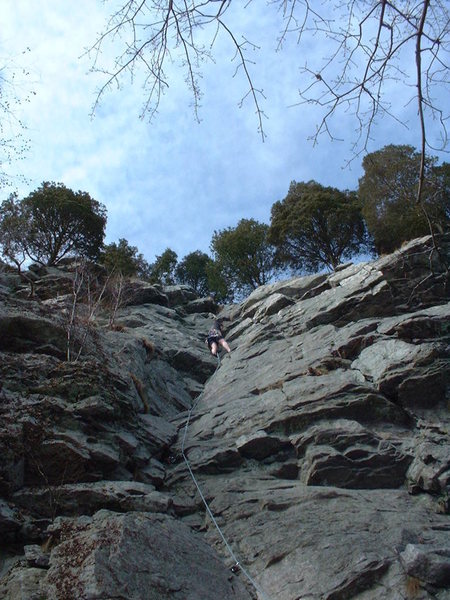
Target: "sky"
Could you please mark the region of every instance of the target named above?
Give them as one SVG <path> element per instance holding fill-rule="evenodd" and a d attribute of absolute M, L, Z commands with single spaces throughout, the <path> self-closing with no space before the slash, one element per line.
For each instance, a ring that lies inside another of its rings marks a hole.
<path fill-rule="evenodd" d="M 262 142 L 254 106 L 248 98 L 239 106 L 246 89 L 242 71 L 237 72 L 230 41 L 221 34 L 213 45 L 214 62 L 204 62 L 200 82 L 202 94 L 198 123 L 192 105 L 192 96 L 185 83 L 182 68 L 176 64 L 169 66 L 169 87 L 152 122 L 140 116 L 144 99 L 138 74 L 134 82 L 124 81 L 121 89 L 110 89 L 91 116 L 98 89 L 106 81 L 101 73 L 93 72 L 94 54 L 86 51 L 94 44 L 119 0 L 1 0 L 0 56 L 6 77 L 14 72 L 15 94 L 24 100 L 16 111 L 27 128 L 24 133 L 30 146 L 22 161 L 11 164 L 11 189 L 3 189 L 1 201 L 14 189 L 23 198 L 46 181 L 61 183 L 76 191 L 82 190 L 107 207 L 106 244 L 124 238 L 151 262 L 169 246 L 180 258 L 197 249 L 208 253 L 213 232 L 236 226 L 241 218 L 252 218 L 269 224 L 272 204 L 286 196 L 291 181 L 314 181 L 341 189 L 356 189 L 362 173 L 360 157 L 347 166 L 356 127 L 350 116 L 342 113 L 333 125 L 333 132 L 343 141 L 331 141 L 324 135 L 316 146 L 308 139 L 323 114 L 313 105 L 299 105 L 300 67 L 327 54 L 322 41 L 310 36 L 300 47 L 294 34 L 277 52 L 277 40 L 282 23 L 281 16 L 263 0 L 247 3 L 235 1 L 225 19 L 241 42 L 244 37 L 258 42 L 249 65 L 255 86 L 264 92 L 260 97 L 266 137 Z M 392 82 L 393 90 L 409 128 L 385 118 L 379 123 L 369 148 L 373 152 L 392 142 L 420 146 L 418 126 L 414 125 L 415 109 L 399 84 Z M 111 65 L 121 42 L 117 40 L 103 48 L 100 64 Z M 208 31 L 202 33 L 209 44 Z M 446 155 L 435 152 L 442 160 Z"/>

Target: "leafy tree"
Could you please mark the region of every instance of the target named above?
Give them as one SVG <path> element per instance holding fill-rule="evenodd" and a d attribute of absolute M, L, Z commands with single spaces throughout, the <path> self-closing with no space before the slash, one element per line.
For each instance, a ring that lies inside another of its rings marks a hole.
<path fill-rule="evenodd" d="M 232 282 L 226 278 L 225 274 L 221 269 L 219 264 L 216 261 L 212 260 L 207 264 L 206 269 L 209 291 L 210 295 L 219 303 L 224 303 L 233 302 L 234 298 L 234 294 Z"/>
<path fill-rule="evenodd" d="M 342 261 L 359 253 L 366 243 L 366 234 L 359 201 L 355 193 L 324 186 L 314 181 L 299 183 L 292 181 L 286 199 L 277 202 L 272 206 L 269 239 L 277 248 L 276 258 L 279 263 L 297 272 L 316 272 L 321 268 L 335 269 Z"/>
<path fill-rule="evenodd" d="M 0 206 L 0 243 L 3 257 L 10 263 L 14 263 L 20 274 L 21 268 L 26 259 L 26 254 L 24 250 L 22 241 L 23 239 L 24 223 L 21 215 L 16 193 L 12 193 Z"/>
<path fill-rule="evenodd" d="M 168 247 L 161 255 L 157 256 L 155 263 L 150 266 L 150 280 L 156 283 L 160 283 L 164 285 L 173 285 L 175 282 L 175 271 L 177 263 L 177 253 Z"/>
<path fill-rule="evenodd" d="M 235 228 L 228 228 L 214 233 L 211 243 L 211 249 L 214 255 L 216 264 L 224 280 L 235 295 L 245 295 L 258 287 L 267 283 L 271 280 L 276 271 L 274 264 L 274 249 L 268 240 L 268 225 L 260 223 L 253 219 L 242 219 Z"/>
<path fill-rule="evenodd" d="M 181 283 L 189 285 L 201 296 L 206 296 L 210 294 L 207 269 L 208 265 L 214 261 L 206 254 L 198 250 L 186 255 L 176 268 L 176 279 Z"/>
<path fill-rule="evenodd" d="M 409 145 L 389 145 L 379 150 L 369 154 L 363 160 L 364 175 L 359 179 L 359 196 L 363 205 L 363 212 L 368 229 L 374 240 L 374 247 L 378 253 L 390 252 L 399 247 L 405 241 L 430 233 L 430 223 L 435 229 L 442 230 L 449 226 L 450 218 L 450 189 L 449 166 L 446 162 L 438 168 L 436 164 L 437 158 L 427 157 L 425 161 L 422 201 L 418 204 L 416 194 L 419 177 L 419 167 L 422 155 Z"/>
<path fill-rule="evenodd" d="M 54 265 L 67 256 L 83 256 L 90 259 L 97 259 L 103 242 L 106 220 L 106 208 L 85 192 L 74 192 L 62 184 L 44 182 L 38 189 L 22 200 L 12 196 L 1 205 L 0 212 L 2 219 L 1 231 L 8 230 L 8 247 L 17 253 L 23 253 L 32 260 L 41 264 Z M 2 243 L 4 249 L 6 244 Z"/>
<path fill-rule="evenodd" d="M 110 273 L 119 273 L 126 277 L 138 276 L 144 279 L 150 277 L 150 267 L 144 258 L 142 254 L 138 252 L 138 248 L 134 246 L 130 246 L 126 239 L 120 238 L 118 244 L 114 242 L 105 246 L 101 256 L 101 261 Z"/>

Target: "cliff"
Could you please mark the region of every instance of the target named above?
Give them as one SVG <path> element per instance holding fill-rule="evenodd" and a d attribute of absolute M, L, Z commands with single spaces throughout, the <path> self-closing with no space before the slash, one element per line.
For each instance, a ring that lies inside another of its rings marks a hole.
<path fill-rule="evenodd" d="M 431 251 L 431 239 L 423 237 L 374 262 L 344 265 L 334 273 L 300 277 L 259 288 L 241 304 L 222 308 L 226 337 L 233 351 L 216 362 L 203 342 L 218 307 L 182 285 L 162 289 L 134 281 L 114 309 L 81 288 L 73 268 L 32 270 L 34 296 L 15 274 L 0 273 L 0 597 L 6 600 L 129 600 L 263 600 L 351 600 L 450 599 L 450 474 L 449 425 L 450 285 L 447 267 L 450 257 L 450 239 L 441 239 L 441 255 Z"/>

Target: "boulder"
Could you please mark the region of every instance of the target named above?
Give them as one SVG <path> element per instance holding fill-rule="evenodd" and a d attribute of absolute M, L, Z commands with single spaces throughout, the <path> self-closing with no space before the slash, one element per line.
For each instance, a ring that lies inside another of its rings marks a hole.
<path fill-rule="evenodd" d="M 16 532 L 21 526 L 21 521 L 19 512 L 10 508 L 6 501 L 0 499 L 0 530 L 1 534 L 4 539 L 10 534 Z"/>
<path fill-rule="evenodd" d="M 189 286 L 185 285 L 172 285 L 168 286 L 164 286 L 164 292 L 168 299 L 169 305 L 171 307 L 183 306 L 197 299 L 197 295 L 195 291 Z"/>
<path fill-rule="evenodd" d="M 434 544 L 427 545 L 423 544 L 408 544 L 405 549 L 400 555 L 401 560 L 406 572 L 411 576 L 439 588 L 444 588 L 448 590 L 450 586 L 450 552 L 447 545 L 441 546 Z"/>
<path fill-rule="evenodd" d="M 212 297 L 207 297 L 203 298 L 198 298 L 190 301 L 185 304 L 184 307 L 185 312 L 189 314 L 196 313 L 216 313 L 218 310 L 218 306 Z"/>
<path fill-rule="evenodd" d="M 42 515 L 54 518 L 55 514 L 66 515 L 74 515 L 81 514 L 90 515 L 103 508 L 122 512 L 135 511 L 158 512 L 168 512 L 172 502 L 168 495 L 155 491 L 154 486 L 144 483 L 129 481 L 103 481 L 74 484 L 65 484 L 58 486 L 51 486 L 31 488 L 25 488 L 15 493 L 13 497 L 15 502 L 20 506 L 31 511 L 36 510 Z"/>
<path fill-rule="evenodd" d="M 0 351 L 14 352 L 19 353 L 29 353 L 48 354 L 64 360 L 67 352 L 67 333 L 62 326 L 53 322 L 49 319 L 23 314 L 11 314 L 5 315 L 0 313 Z"/>
<path fill-rule="evenodd" d="M 131 513 L 123 516 L 102 510 L 90 519 L 76 520 L 58 520 L 51 529 L 52 535 L 60 535 L 60 541 L 52 551 L 50 558 L 50 567 L 46 575 L 43 587 L 50 598 L 77 600 L 81 598 L 130 598 L 146 600 L 196 600 L 212 598 L 250 600 L 251 596 L 238 578 L 232 577 L 214 551 L 183 524 L 164 514 Z"/>
<path fill-rule="evenodd" d="M 169 306 L 169 301 L 167 295 L 161 291 L 158 287 L 138 280 L 134 280 L 128 283 L 124 291 L 124 305 L 129 306 L 136 306 L 146 304 L 154 304 L 164 306 Z"/>

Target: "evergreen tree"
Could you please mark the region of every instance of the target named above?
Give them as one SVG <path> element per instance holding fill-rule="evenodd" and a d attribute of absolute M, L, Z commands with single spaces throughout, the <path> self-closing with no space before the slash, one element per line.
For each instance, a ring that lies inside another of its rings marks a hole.
<path fill-rule="evenodd" d="M 101 256 L 101 261 L 105 266 L 109 273 L 113 273 L 120 274 L 126 277 L 130 277 L 137 276 L 145 279 L 150 276 L 150 267 L 144 258 L 142 254 L 138 252 L 138 248 L 134 246 L 130 246 L 126 239 L 120 238 L 118 244 L 112 243 L 105 246 Z"/>
<path fill-rule="evenodd" d="M 209 286 L 207 268 L 209 264 L 213 262 L 211 258 L 207 254 L 197 250 L 186 255 L 176 268 L 176 278 L 179 282 L 190 286 L 196 291 L 199 296 L 208 296 L 211 292 Z"/>
<path fill-rule="evenodd" d="M 168 247 L 162 254 L 156 257 L 156 261 L 150 267 L 150 278 L 152 282 L 164 285 L 173 285 L 175 282 L 175 272 L 177 264 L 177 253 Z"/>
<path fill-rule="evenodd" d="M 74 192 L 62 184 L 44 182 L 39 188 L 22 200 L 13 195 L 0 205 L 0 241 L 5 255 L 5 245 L 9 248 L 8 253 L 13 247 L 16 253 L 22 253 L 35 262 L 48 265 L 55 265 L 63 258 L 69 256 L 82 256 L 94 260 L 98 258 L 103 242 L 107 217 L 104 205 L 95 200 L 86 192 Z"/>
<path fill-rule="evenodd" d="M 366 247 L 366 232 L 362 216 L 360 203 L 355 193 L 324 186 L 314 181 L 299 183 L 293 181 L 284 200 L 276 202 L 272 207 L 269 238 L 276 248 L 276 260 L 282 266 L 291 268 L 295 272 L 316 272 L 323 267 L 333 270 L 343 261 L 357 254 Z"/>
<path fill-rule="evenodd" d="M 268 225 L 260 223 L 253 219 L 242 219 L 236 227 L 214 232 L 211 244 L 216 266 L 228 288 L 234 295 L 243 296 L 249 293 L 256 288 L 269 282 L 275 274 L 277 269 L 274 265 L 274 249 L 268 240 Z"/>
<path fill-rule="evenodd" d="M 363 161 L 364 175 L 359 181 L 359 196 L 362 202 L 362 209 L 369 231 L 373 238 L 375 250 L 380 254 L 390 252 L 401 246 L 403 242 L 430 233 L 430 223 L 438 232 L 448 228 L 450 221 L 450 191 L 449 164 L 445 163 L 439 167 L 436 166 L 437 158 L 427 156 L 425 164 L 425 177 L 422 194 L 421 203 L 417 202 L 418 177 L 421 155 L 410 145 L 389 145 L 365 156 Z"/>

